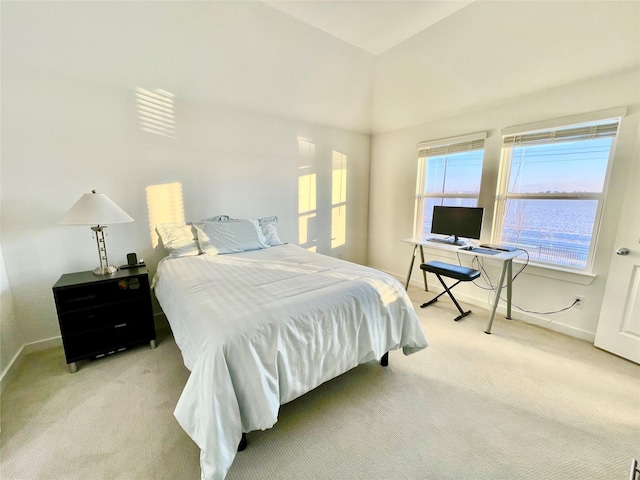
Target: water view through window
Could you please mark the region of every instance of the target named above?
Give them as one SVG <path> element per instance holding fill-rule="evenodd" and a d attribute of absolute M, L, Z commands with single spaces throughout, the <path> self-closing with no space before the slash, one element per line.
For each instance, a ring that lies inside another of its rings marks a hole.
<path fill-rule="evenodd" d="M 597 200 L 508 200 L 502 235 L 502 244 L 517 246 L 527 250 L 531 260 L 546 263 L 554 263 L 565 266 L 583 268 L 587 262 L 597 208 Z"/>
<path fill-rule="evenodd" d="M 512 146 L 507 151 L 508 173 L 502 192 L 497 192 L 498 198 L 503 198 L 503 210 L 498 209 L 499 229 L 493 238 L 494 242 L 518 247 L 527 251 L 532 261 L 580 269 L 588 268 L 599 212 L 599 204 L 603 199 L 606 174 L 612 143 L 612 137 L 571 141 L 554 141 Z M 476 207 L 482 161 L 482 150 L 428 158 L 424 184 L 422 230 L 423 237 L 430 234 L 433 207 L 437 205 L 469 207 Z"/>
<path fill-rule="evenodd" d="M 612 141 L 612 137 L 572 141 L 562 141 L 554 143 L 529 144 L 512 148 L 509 181 L 500 243 L 525 248 L 533 261 L 575 268 L 587 268 L 598 211 L 598 205 L 603 196 L 604 184 Z"/>
<path fill-rule="evenodd" d="M 557 121 L 549 121 L 553 126 L 533 129 L 528 130 L 523 126 L 503 130 L 500 168 L 496 180 L 492 169 L 484 168 L 484 143 L 477 134 L 454 138 L 419 143 L 415 236 L 430 237 L 434 206 L 486 207 L 490 205 L 478 205 L 479 197 L 491 202 L 488 192 L 480 193 L 480 186 L 495 188 L 493 216 L 483 222 L 486 228 L 492 222 L 492 230 L 483 232 L 481 239 L 526 250 L 531 261 L 579 270 L 589 270 L 592 264 L 605 196 L 607 175 L 620 123 L 619 110 L 610 111 L 611 117 L 565 125 Z"/>

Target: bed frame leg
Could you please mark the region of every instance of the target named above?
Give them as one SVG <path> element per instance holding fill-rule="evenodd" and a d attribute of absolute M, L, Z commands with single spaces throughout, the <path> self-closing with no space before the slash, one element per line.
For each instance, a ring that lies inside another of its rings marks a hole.
<path fill-rule="evenodd" d="M 388 366 L 389 361 L 388 356 L 389 358 L 389 352 L 386 352 L 382 357 L 380 361 L 381 366 L 386 367 Z"/>
<path fill-rule="evenodd" d="M 246 433 L 243 432 L 242 435 L 241 439 L 239 443 L 237 451 L 239 452 L 245 450 L 247 446 L 247 440 Z"/>

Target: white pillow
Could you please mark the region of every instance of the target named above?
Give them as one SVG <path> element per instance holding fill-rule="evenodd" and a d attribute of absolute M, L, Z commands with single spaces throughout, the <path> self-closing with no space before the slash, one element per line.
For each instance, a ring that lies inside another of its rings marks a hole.
<path fill-rule="evenodd" d="M 265 237 L 267 245 L 272 246 L 282 245 L 283 243 L 280 239 L 277 230 L 278 219 L 277 216 L 272 216 L 259 219 L 258 220 L 261 230 Z"/>
<path fill-rule="evenodd" d="M 200 222 L 194 223 L 197 231 L 197 236 L 201 250 L 205 253 L 213 255 L 232 253 L 238 253 L 244 251 L 267 248 L 266 240 L 257 220 L 243 219 L 239 220 L 234 220 L 211 222 Z"/>
<path fill-rule="evenodd" d="M 218 215 L 216 216 L 205 219 L 202 219 L 201 222 L 209 222 L 224 221 L 228 221 L 232 219 L 227 215 Z"/>
<path fill-rule="evenodd" d="M 195 236 L 195 232 L 191 225 L 179 224 L 171 223 L 173 224 L 156 224 L 156 231 L 160 237 L 163 245 L 171 257 L 176 258 L 184 256 L 190 256 L 199 255 L 200 251 Z"/>

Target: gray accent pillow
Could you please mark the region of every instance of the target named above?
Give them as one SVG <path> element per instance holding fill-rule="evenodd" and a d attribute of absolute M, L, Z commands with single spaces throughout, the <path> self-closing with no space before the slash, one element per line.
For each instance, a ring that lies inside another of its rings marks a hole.
<path fill-rule="evenodd" d="M 216 216 L 201 220 L 201 222 L 211 222 L 228 221 L 232 219 L 227 215 L 219 215 L 217 216 Z"/>
<path fill-rule="evenodd" d="M 272 246 L 282 245 L 283 243 L 279 237 L 277 230 L 278 220 L 277 216 L 273 216 L 271 217 L 265 217 L 258 220 L 259 225 L 265 238 L 267 245 Z"/>

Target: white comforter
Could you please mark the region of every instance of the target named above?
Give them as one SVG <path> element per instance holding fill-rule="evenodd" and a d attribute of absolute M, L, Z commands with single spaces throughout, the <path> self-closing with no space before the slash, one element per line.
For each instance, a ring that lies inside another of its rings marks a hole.
<path fill-rule="evenodd" d="M 155 293 L 170 323 L 176 342 L 181 349 L 185 364 L 191 373 L 174 413 L 181 426 L 201 449 L 201 477 L 207 480 L 223 479 L 233 462 L 242 433 L 271 427 L 276 423 L 280 405 L 292 400 L 361 363 L 379 359 L 389 350 L 402 348 L 405 355 L 425 349 L 427 342 L 416 314 L 402 285 L 393 277 L 376 270 L 311 252 L 294 245 L 283 245 L 262 250 L 229 255 L 185 257 L 160 261 L 154 281 Z"/>

